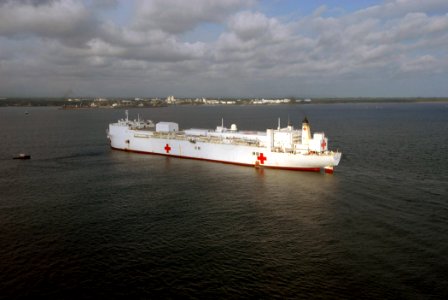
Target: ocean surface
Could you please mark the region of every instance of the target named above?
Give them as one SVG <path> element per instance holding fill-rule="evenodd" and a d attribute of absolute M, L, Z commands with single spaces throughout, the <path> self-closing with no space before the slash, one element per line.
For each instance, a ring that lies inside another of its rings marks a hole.
<path fill-rule="evenodd" d="M 108 124 L 124 117 L 124 109 L 59 110 L 53 107 L 0 108 L 0 298 L 112 299 L 117 298 L 231 298 L 278 298 L 448 299 L 448 103 L 382 104 L 356 104 L 253 106 L 174 106 L 162 108 L 129 109 L 130 116 L 161 121 L 177 121 L 181 128 L 214 128 L 224 118 L 225 125 L 236 123 L 240 129 L 263 130 L 276 127 L 278 116 L 285 127 L 288 117 L 296 127 L 306 114 L 313 131 L 326 131 L 331 149 L 343 151 L 342 160 L 334 175 L 263 169 L 139 154 L 110 150 L 106 136 Z M 12 160 L 13 156 L 23 152 L 31 154 L 32 160 Z"/>

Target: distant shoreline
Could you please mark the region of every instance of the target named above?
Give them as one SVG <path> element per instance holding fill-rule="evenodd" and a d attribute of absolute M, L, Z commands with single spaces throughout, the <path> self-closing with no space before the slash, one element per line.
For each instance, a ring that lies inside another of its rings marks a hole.
<path fill-rule="evenodd" d="M 176 99 L 177 102 L 174 103 L 159 99 L 140 99 L 136 100 L 129 98 L 117 98 L 103 99 L 99 101 L 95 98 L 82 98 L 75 101 L 62 98 L 20 98 L 0 98 L 0 107 L 40 107 L 51 106 L 69 110 L 74 109 L 123 108 L 165 107 L 175 105 L 208 106 L 258 106 L 281 105 L 299 105 L 322 104 L 353 104 L 376 103 L 380 104 L 397 103 L 448 103 L 448 97 L 394 98 L 329 98 L 316 98 L 303 100 L 295 98 L 284 99 L 280 100 L 265 100 L 273 102 L 268 103 L 259 103 L 262 100 L 245 98 L 243 99 L 229 98 L 214 100 L 209 100 L 217 103 L 202 103 L 200 99 L 182 98 Z M 288 100 L 289 102 L 274 103 L 274 101 L 283 101 Z"/>

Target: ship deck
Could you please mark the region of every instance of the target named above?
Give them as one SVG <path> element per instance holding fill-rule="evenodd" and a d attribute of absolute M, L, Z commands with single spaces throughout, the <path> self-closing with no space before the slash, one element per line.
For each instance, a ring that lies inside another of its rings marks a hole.
<path fill-rule="evenodd" d="M 134 132 L 134 137 L 139 138 L 158 138 L 178 140 L 186 140 L 192 143 L 202 142 L 207 143 L 226 144 L 239 145 L 243 145 L 257 147 L 263 147 L 265 146 L 263 142 L 259 140 L 248 139 L 241 137 L 234 137 L 236 136 L 229 137 L 217 135 L 190 135 L 185 133 L 185 131 L 169 132 L 158 132 L 151 128 L 131 128 Z M 262 137 L 264 136 L 255 132 L 250 132 L 252 134 Z M 208 131 L 212 134 L 216 132 L 210 131 Z M 249 132 L 245 132 L 242 134 L 247 134 Z"/>

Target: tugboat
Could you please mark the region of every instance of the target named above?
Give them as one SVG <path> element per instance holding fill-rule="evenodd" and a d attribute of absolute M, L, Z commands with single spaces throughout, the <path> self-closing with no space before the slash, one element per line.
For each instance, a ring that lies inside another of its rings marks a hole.
<path fill-rule="evenodd" d="M 20 159 L 24 160 L 31 159 L 31 156 L 27 154 L 21 153 L 20 154 L 12 158 L 15 159 Z"/>

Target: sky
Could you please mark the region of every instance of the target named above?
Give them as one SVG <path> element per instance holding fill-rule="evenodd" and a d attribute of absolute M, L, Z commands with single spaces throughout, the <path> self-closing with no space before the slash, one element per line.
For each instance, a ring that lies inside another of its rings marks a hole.
<path fill-rule="evenodd" d="M 262 97 L 266 98 L 289 97 L 448 97 L 448 0 L 359 0 L 355 1 L 317 0 L 139 0 L 0 0 L 0 97 L 164 97 L 171 95 L 178 97 Z"/>

